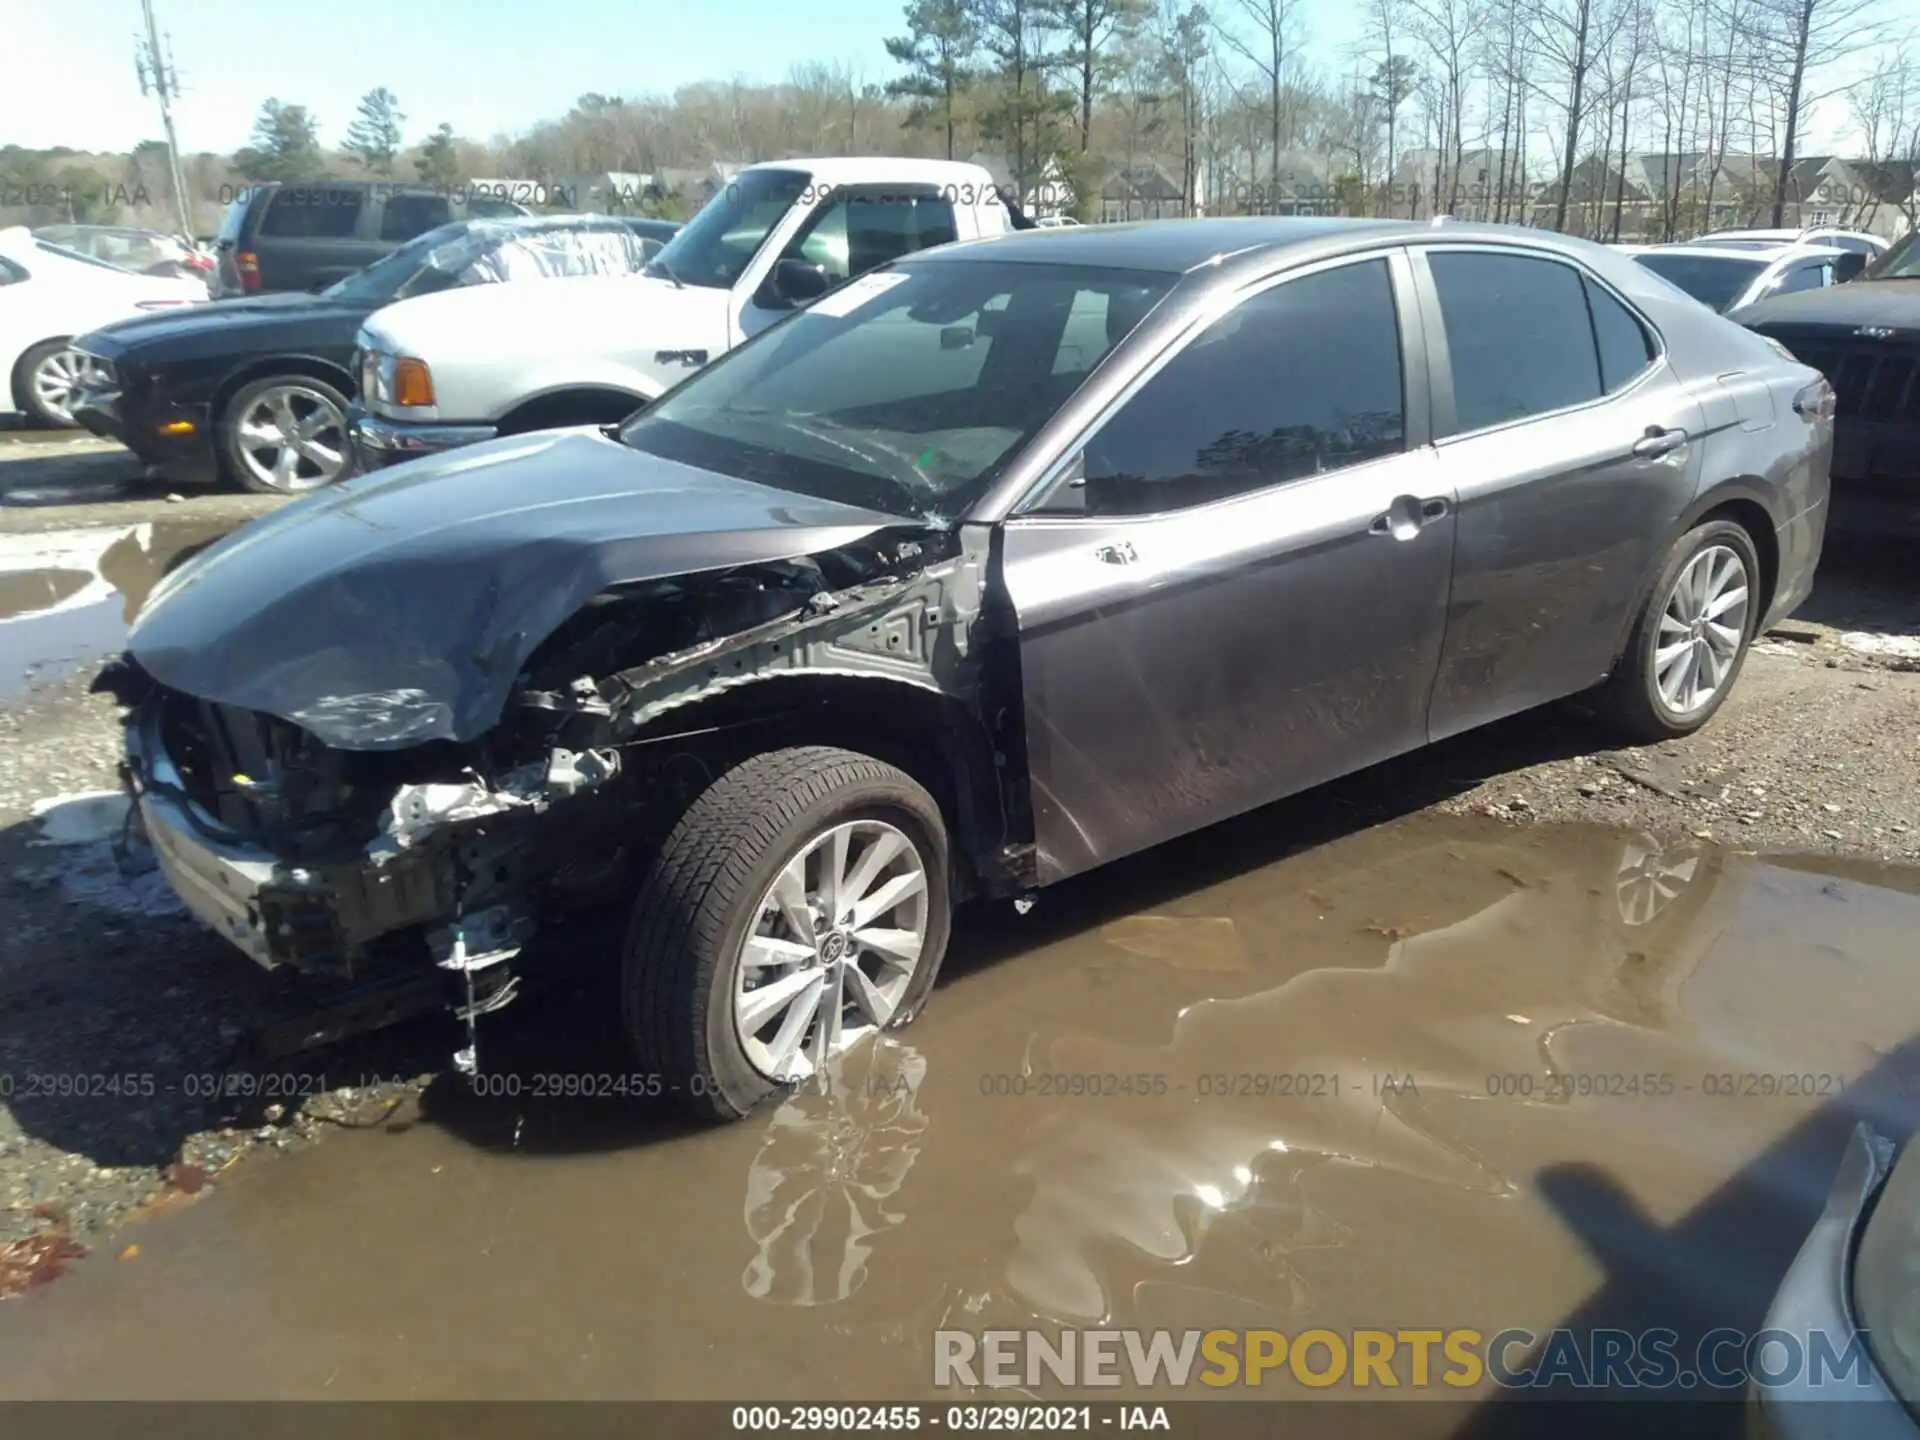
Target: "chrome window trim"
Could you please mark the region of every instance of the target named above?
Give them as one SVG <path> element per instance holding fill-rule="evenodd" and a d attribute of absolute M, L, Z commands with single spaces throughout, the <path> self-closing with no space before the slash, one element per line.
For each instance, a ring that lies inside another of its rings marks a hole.
<path fill-rule="evenodd" d="M 1410 245 L 1414 266 L 1432 300 L 1431 328 L 1429 332 L 1430 364 L 1436 376 L 1444 376 L 1446 420 L 1451 425 L 1459 425 L 1452 382 L 1453 362 L 1439 300 L 1437 282 L 1425 260 L 1432 253 L 1476 253 L 1525 258 L 1563 266 L 1578 276 L 1589 280 L 1620 302 L 1654 339 L 1656 354 L 1631 382 L 1614 392 L 1603 392 L 1593 399 L 1472 429 L 1454 429 L 1440 436 L 1441 420 L 1435 416 L 1433 442 L 1437 447 L 1576 414 L 1615 402 L 1650 384 L 1663 369 L 1671 374 L 1670 355 L 1665 336 L 1640 307 L 1599 274 L 1570 256 L 1522 245 L 1492 245 L 1461 242 Z M 1436 381 L 1436 402 L 1442 384 Z M 1592 317 L 1589 309 L 1589 331 L 1592 336 Z M 1594 337 L 1598 369 L 1597 335 Z"/>
<path fill-rule="evenodd" d="M 1370 251 L 1343 254 L 1261 276 L 1206 297 L 1186 322 L 1085 425 L 1064 441 L 1036 481 L 1008 508 L 1007 521 L 1117 524 L 1164 519 L 1224 507 L 1315 480 L 1402 459 L 1422 448 L 1431 432 L 1427 394 L 1429 377 L 1421 316 L 1417 304 L 1406 303 L 1415 295 L 1404 243 Z M 1313 476 L 1302 476 L 1199 504 L 1127 516 L 1103 516 L 1037 512 L 1033 507 L 1049 494 L 1080 458 L 1087 443 L 1155 377 L 1202 334 L 1238 306 L 1288 282 L 1348 266 L 1385 261 L 1401 349 L 1403 429 L 1403 451 Z M 1415 436 L 1417 404 L 1420 434 Z"/>

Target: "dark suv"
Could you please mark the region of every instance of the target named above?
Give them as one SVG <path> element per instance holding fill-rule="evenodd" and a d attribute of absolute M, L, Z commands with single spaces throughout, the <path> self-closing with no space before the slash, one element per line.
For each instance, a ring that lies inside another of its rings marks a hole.
<path fill-rule="evenodd" d="M 218 266 L 213 289 L 216 297 L 321 289 L 380 259 L 408 241 L 439 226 L 466 219 L 518 216 L 532 213 L 523 205 L 458 189 L 390 182 L 332 181 L 309 185 L 265 184 L 240 190 L 224 215 L 214 242 Z"/>
<path fill-rule="evenodd" d="M 1908 508 L 1920 497 L 1920 240 L 1910 234 L 1849 283 L 1773 298 L 1741 310 L 1739 322 L 1787 347 L 1799 360 L 1825 373 L 1838 395 L 1832 475 L 1838 490 L 1860 500 L 1888 499 Z"/>

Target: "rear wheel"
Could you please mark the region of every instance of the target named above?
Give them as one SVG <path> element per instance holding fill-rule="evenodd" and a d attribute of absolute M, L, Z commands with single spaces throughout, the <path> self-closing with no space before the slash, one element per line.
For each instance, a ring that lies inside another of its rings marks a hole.
<path fill-rule="evenodd" d="M 1716 713 L 1735 684 L 1760 617 L 1760 569 L 1753 543 L 1746 530 L 1732 521 L 1712 521 L 1686 533 L 1675 542 L 1614 672 L 1598 695 L 1600 714 L 1631 738 L 1650 743 L 1694 733 Z"/>
<path fill-rule="evenodd" d="M 221 419 L 221 446 L 228 469 L 247 489 L 261 493 L 300 494 L 334 483 L 347 472 L 346 397 L 326 382 L 302 375 L 264 377 L 241 388 L 226 406 Z"/>
<path fill-rule="evenodd" d="M 775 1090 L 817 1076 L 851 1047 L 911 1020 L 934 985 L 949 931 L 948 841 L 938 805 L 910 775 L 868 757 L 830 747 L 798 747 L 754 756 L 728 771 L 694 801 L 665 842 L 634 908 L 626 949 L 623 986 L 627 1026 L 643 1066 L 703 1113 L 729 1119 L 742 1116 Z"/>

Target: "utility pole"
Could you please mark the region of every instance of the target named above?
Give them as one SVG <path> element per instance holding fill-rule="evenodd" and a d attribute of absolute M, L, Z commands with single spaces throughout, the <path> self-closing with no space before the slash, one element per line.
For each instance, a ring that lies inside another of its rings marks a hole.
<path fill-rule="evenodd" d="M 141 0 L 145 26 L 145 39 L 136 41 L 136 67 L 143 97 L 150 94 L 157 98 L 163 122 L 171 177 L 182 238 L 192 242 L 194 234 L 171 107 L 179 92 L 177 72 L 162 44 L 155 18 L 152 0 Z"/>

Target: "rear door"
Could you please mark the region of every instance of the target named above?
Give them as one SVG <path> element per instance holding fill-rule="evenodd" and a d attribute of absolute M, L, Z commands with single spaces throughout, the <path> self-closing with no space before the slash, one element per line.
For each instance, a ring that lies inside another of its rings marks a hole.
<path fill-rule="evenodd" d="M 1610 288 L 1569 261 L 1507 247 L 1431 246 L 1413 251 L 1430 341 L 1437 453 L 1459 506 L 1445 645 L 1432 698 L 1430 730 L 1434 740 L 1583 689 L 1605 677 L 1664 540 L 1695 492 L 1704 419 L 1662 353 L 1657 332 Z"/>
<path fill-rule="evenodd" d="M 321 289 L 365 266 L 387 250 L 372 242 L 369 186 L 288 185 L 273 190 L 264 200 L 265 210 L 254 225 L 250 244 L 259 270 L 261 291 L 304 291 Z"/>

